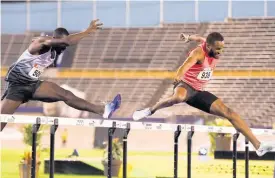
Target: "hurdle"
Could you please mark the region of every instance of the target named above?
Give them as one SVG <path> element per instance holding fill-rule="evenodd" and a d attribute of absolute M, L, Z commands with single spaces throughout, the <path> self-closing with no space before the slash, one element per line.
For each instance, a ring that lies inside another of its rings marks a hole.
<path fill-rule="evenodd" d="M 130 131 L 130 125 L 131 124 L 127 123 L 126 128 L 124 131 L 123 142 L 123 178 L 127 178 L 127 141 L 128 135 Z"/>
<path fill-rule="evenodd" d="M 234 134 L 233 137 L 233 153 L 232 157 L 233 161 L 233 178 L 234 178 L 238 177 L 236 176 L 237 170 L 237 165 L 236 167 L 237 161 L 237 140 L 239 136 L 239 133 L 238 132 Z"/>
<path fill-rule="evenodd" d="M 178 124 L 177 129 L 174 133 L 174 178 L 178 177 L 178 139 L 181 133 L 181 128 Z"/>
<path fill-rule="evenodd" d="M 54 176 L 54 157 L 55 141 L 55 133 L 58 127 L 58 119 L 54 119 L 54 124 L 51 126 L 50 131 L 50 178 L 53 178 Z"/>
<path fill-rule="evenodd" d="M 245 178 L 249 178 L 249 142 L 247 138 L 245 138 Z"/>
<path fill-rule="evenodd" d="M 192 156 L 191 152 L 193 135 L 197 132 L 203 132 L 210 133 L 208 132 L 219 133 L 226 133 L 233 134 L 233 153 L 232 157 L 233 161 L 233 178 L 236 178 L 237 166 L 236 168 L 237 156 L 237 140 L 240 134 L 232 127 L 223 127 L 199 125 L 183 124 L 177 124 L 157 123 L 125 121 L 112 120 L 92 119 L 79 119 L 57 117 L 34 116 L 12 115 L 7 115 L 1 114 L 1 123 L 33 124 L 33 128 L 32 131 L 33 135 L 32 144 L 32 155 L 31 178 L 35 178 L 36 147 L 36 143 L 37 133 L 41 125 L 50 125 L 50 172 L 49 177 L 54 178 L 54 171 L 55 133 L 60 125 L 72 126 L 95 127 L 103 127 L 108 128 L 108 178 L 112 177 L 111 163 L 112 159 L 112 148 L 113 134 L 117 128 L 124 129 L 123 138 L 123 178 L 127 178 L 127 141 L 130 130 L 149 130 L 170 131 L 174 131 L 174 173 L 173 177 L 178 178 L 178 138 L 182 132 L 187 132 L 187 150 L 188 154 L 187 165 L 187 178 L 192 178 L 191 166 Z M 245 143 L 245 177 L 249 178 L 249 154 L 248 141 L 246 138 Z M 271 129 L 251 129 L 255 135 L 275 135 L 275 130 Z"/>

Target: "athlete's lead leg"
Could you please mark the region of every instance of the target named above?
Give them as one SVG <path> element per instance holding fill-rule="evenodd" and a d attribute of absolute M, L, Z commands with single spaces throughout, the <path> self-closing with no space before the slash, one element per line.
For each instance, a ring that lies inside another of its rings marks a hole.
<path fill-rule="evenodd" d="M 81 110 L 92 112 L 101 115 L 105 118 L 109 118 L 115 110 L 119 108 L 121 102 L 121 98 L 120 95 L 117 95 L 112 102 L 105 105 L 96 105 L 89 102 L 76 96 L 70 91 L 66 90 L 54 83 L 46 81 L 44 81 L 39 87 L 36 91 L 33 97 L 33 99 L 42 101 L 47 102 L 63 101 L 68 105 L 76 109 Z"/>
<path fill-rule="evenodd" d="M 233 126 L 247 138 L 249 139 L 249 140 L 253 145 L 257 151 L 257 154 L 260 156 L 264 155 L 267 152 L 275 148 L 275 143 L 262 143 L 257 139 L 243 119 L 235 112 L 231 109 L 226 106 L 220 99 L 218 99 L 211 105 L 210 112 L 212 114 L 226 118 L 231 122 Z"/>

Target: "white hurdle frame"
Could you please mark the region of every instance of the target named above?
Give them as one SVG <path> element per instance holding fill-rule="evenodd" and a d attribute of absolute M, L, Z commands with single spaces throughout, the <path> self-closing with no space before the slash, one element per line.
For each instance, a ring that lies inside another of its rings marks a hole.
<path fill-rule="evenodd" d="M 233 156 L 232 154 L 233 162 L 233 177 L 236 178 L 236 171 L 237 149 L 236 144 L 239 134 L 234 127 L 227 127 L 207 126 L 203 125 L 181 124 L 154 123 L 148 122 L 138 122 L 128 121 L 110 120 L 94 119 L 72 118 L 57 117 L 37 116 L 15 115 L 9 115 L 1 114 L 1 123 L 29 124 L 33 124 L 33 143 L 36 143 L 36 134 L 41 124 L 42 125 L 51 125 L 51 137 L 50 145 L 51 149 L 50 164 L 50 178 L 54 178 L 54 139 L 56 130 L 60 125 L 65 126 L 101 127 L 108 128 L 108 136 L 109 134 L 108 144 L 109 148 L 108 149 L 108 178 L 112 177 L 111 173 L 112 143 L 112 137 L 117 127 L 118 128 L 124 129 L 123 152 L 123 178 L 127 177 L 126 173 L 127 161 L 127 136 L 130 130 L 151 130 L 174 131 L 174 178 L 178 178 L 178 138 L 181 132 L 188 132 L 187 144 L 188 146 L 188 160 L 187 178 L 191 178 L 191 155 L 192 137 L 195 132 L 203 132 L 210 133 L 208 132 L 219 133 L 228 133 L 233 135 Z M 256 135 L 275 135 L 275 129 L 259 129 L 251 128 L 252 132 Z M 36 146 L 37 145 L 33 144 L 32 149 L 32 163 L 31 178 L 35 178 L 35 164 Z M 248 165 L 249 157 L 248 142 L 246 138 L 246 148 L 245 152 L 246 156 L 246 166 L 245 170 L 246 178 L 250 177 L 249 176 L 248 170 L 249 163 Z"/>

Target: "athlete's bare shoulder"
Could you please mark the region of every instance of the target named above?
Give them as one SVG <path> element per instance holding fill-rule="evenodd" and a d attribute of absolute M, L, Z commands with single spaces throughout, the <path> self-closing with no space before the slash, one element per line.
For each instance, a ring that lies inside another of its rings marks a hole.
<path fill-rule="evenodd" d="M 199 62 L 202 62 L 204 60 L 205 56 L 205 54 L 202 48 L 198 46 L 199 47 L 197 47 L 193 50 L 190 52 L 189 57 L 194 58 Z"/>

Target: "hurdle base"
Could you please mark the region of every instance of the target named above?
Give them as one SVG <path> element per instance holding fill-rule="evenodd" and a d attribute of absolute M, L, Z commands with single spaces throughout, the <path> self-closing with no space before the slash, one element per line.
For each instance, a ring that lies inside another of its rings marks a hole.
<path fill-rule="evenodd" d="M 93 166 L 83 162 L 80 160 L 55 160 L 54 163 L 54 173 L 63 174 L 67 174 L 86 175 L 95 175 L 102 176 L 104 175 L 104 171 Z M 44 160 L 44 172 L 45 174 L 49 174 L 50 169 L 49 164 L 49 160 Z"/>
<path fill-rule="evenodd" d="M 265 156 L 260 157 L 257 155 L 255 151 L 250 151 L 249 154 L 249 160 L 274 160 L 275 158 L 275 152 L 269 152 L 264 155 Z M 214 158 L 217 159 L 232 159 L 233 151 L 215 151 L 214 154 Z M 245 158 L 245 151 L 238 151 L 237 154 L 237 159 L 240 160 L 244 160 Z"/>

